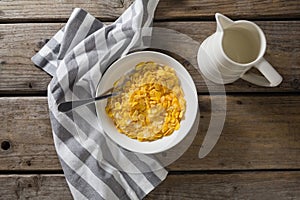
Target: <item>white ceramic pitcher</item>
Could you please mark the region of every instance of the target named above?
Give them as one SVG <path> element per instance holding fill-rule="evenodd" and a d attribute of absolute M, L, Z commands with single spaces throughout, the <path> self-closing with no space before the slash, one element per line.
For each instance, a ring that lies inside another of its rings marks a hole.
<path fill-rule="evenodd" d="M 266 39 L 263 32 L 255 23 L 245 20 L 233 21 L 221 14 L 216 13 L 217 31 L 205 40 L 201 45 L 198 52 L 198 60 L 199 68 L 206 78 L 216 83 L 225 84 L 234 82 L 240 78 L 257 85 L 271 87 L 277 86 L 282 82 L 282 78 L 278 73 L 263 57 L 266 50 Z M 263 76 L 248 72 L 252 67 L 257 68 Z"/>

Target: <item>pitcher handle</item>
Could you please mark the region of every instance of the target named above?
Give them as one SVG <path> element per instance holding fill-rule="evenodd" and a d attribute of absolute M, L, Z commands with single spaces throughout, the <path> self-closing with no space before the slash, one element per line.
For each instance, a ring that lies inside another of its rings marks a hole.
<path fill-rule="evenodd" d="M 259 63 L 258 63 L 253 67 L 255 67 L 261 72 L 263 76 L 257 75 L 251 72 L 246 72 L 241 78 L 251 83 L 261 86 L 269 87 L 273 87 L 277 86 L 281 83 L 283 79 L 281 75 L 272 67 L 272 65 L 263 58 L 261 58 Z"/>

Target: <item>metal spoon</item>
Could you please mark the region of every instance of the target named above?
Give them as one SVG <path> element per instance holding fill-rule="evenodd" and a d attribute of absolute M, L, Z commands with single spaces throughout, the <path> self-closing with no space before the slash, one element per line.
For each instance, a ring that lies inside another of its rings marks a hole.
<path fill-rule="evenodd" d="M 78 107 L 92 103 L 96 101 L 101 100 L 117 95 L 119 93 L 109 93 L 111 94 L 107 94 L 101 95 L 97 97 L 92 98 L 83 100 L 71 101 L 64 102 L 59 104 L 58 107 L 58 111 L 63 112 L 67 112 Z"/>
<path fill-rule="evenodd" d="M 133 71 L 129 71 L 131 72 L 128 72 L 118 80 L 118 83 L 113 87 L 109 89 L 100 95 L 100 96 L 88 99 L 82 100 L 71 101 L 60 103 L 58 106 L 58 111 L 63 112 L 67 112 L 78 107 L 89 104 L 96 101 L 101 100 L 114 96 L 118 95 L 122 90 L 122 88 L 126 82 L 127 81 L 129 80 L 129 75 L 134 72 Z"/>

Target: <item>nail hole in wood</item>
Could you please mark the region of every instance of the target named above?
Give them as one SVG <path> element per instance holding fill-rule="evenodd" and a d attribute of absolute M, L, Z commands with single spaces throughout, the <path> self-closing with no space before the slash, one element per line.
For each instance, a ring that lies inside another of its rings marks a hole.
<path fill-rule="evenodd" d="M 240 105 L 242 104 L 242 101 L 238 100 L 237 99 L 237 104 Z"/>
<path fill-rule="evenodd" d="M 11 146 L 10 142 L 5 140 L 6 141 L 2 141 L 1 144 L 1 149 L 4 150 L 9 150 Z"/>
<path fill-rule="evenodd" d="M 37 48 L 40 49 L 50 40 L 48 39 L 41 39 L 41 40 L 37 42 Z"/>
<path fill-rule="evenodd" d="M 300 87 L 300 81 L 298 79 L 294 79 L 292 82 L 291 86 L 295 89 L 299 89 Z"/>
<path fill-rule="evenodd" d="M 31 161 L 29 160 L 26 161 L 27 166 L 31 166 Z"/>

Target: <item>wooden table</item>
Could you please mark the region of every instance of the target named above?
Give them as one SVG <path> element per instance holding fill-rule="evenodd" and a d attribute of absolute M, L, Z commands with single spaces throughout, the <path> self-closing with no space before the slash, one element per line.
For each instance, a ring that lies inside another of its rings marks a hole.
<path fill-rule="evenodd" d="M 156 13 L 154 25 L 173 29 L 188 35 L 200 43 L 215 31 L 214 12 L 220 12 L 235 20 L 243 18 L 254 21 L 262 28 L 266 35 L 268 46 L 265 58 L 282 74 L 284 81 L 279 87 L 273 88 L 259 87 L 241 80 L 226 86 L 228 110 L 224 130 L 217 145 L 208 156 L 200 160 L 197 156 L 209 123 L 210 113 L 210 100 L 219 96 L 209 96 L 206 85 L 201 76 L 189 68 L 197 87 L 201 112 L 201 120 L 198 134 L 192 145 L 182 157 L 168 167 L 170 173 L 166 180 L 147 196 L 146 199 L 300 199 L 300 27 L 300 1 L 296 0 L 277 1 L 261 0 L 234 1 L 230 0 L 217 1 L 205 0 L 161 0 Z M 0 199 L 72 199 L 54 148 L 48 113 L 46 90 L 51 77 L 35 67 L 30 59 L 65 22 L 75 6 L 83 8 L 103 21 L 112 22 L 131 4 L 132 0 L 104 0 L 100 1 L 62 0 L 58 1 L 38 0 L 25 1 L 19 0 L 0 0 L 0 7 L 0 173 Z"/>

